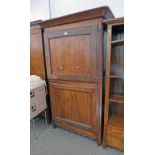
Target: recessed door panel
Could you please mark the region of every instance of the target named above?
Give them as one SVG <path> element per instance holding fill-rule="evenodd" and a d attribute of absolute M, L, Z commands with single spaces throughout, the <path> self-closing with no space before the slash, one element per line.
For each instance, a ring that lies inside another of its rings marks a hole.
<path fill-rule="evenodd" d="M 71 118 L 73 121 L 88 125 L 90 126 L 91 124 L 91 103 L 90 98 L 91 100 L 91 94 L 87 92 L 80 92 L 74 91 L 71 93 L 72 101 L 72 107 Z"/>
<path fill-rule="evenodd" d="M 51 39 L 50 42 L 50 46 L 51 48 L 52 46 L 52 50 L 50 47 L 50 53 L 51 64 L 50 64 L 52 68 L 51 69 L 51 73 L 56 74 L 61 74 L 62 70 L 62 68 L 61 68 L 63 64 L 63 53 L 60 45 L 62 44 L 61 41 L 62 40 L 55 39 Z"/>
<path fill-rule="evenodd" d="M 79 40 L 80 41 L 76 43 L 77 45 L 77 56 L 76 58 L 78 62 L 77 61 L 76 69 L 79 75 L 85 75 L 90 76 L 91 72 L 91 51 L 90 47 L 91 49 L 90 42 L 90 36 L 88 35 L 82 35 L 84 36 L 80 36 Z"/>
<path fill-rule="evenodd" d="M 58 38 L 50 39 L 50 50 L 51 56 L 50 54 L 51 60 L 51 73 L 55 74 L 66 75 L 76 75 L 77 73 L 75 68 L 76 66 L 76 54 L 77 50 L 76 43 L 77 38 L 75 37 L 62 37 Z"/>
<path fill-rule="evenodd" d="M 55 101 L 54 108 L 55 112 L 54 115 L 55 115 L 62 118 L 69 119 L 70 119 L 70 115 L 71 101 L 71 96 L 70 91 L 62 89 L 54 89 L 54 100 L 55 98 L 54 103 Z"/>

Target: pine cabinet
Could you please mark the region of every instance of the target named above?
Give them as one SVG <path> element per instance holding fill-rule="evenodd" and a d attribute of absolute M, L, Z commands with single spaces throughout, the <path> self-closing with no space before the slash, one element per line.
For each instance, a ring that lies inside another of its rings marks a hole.
<path fill-rule="evenodd" d="M 103 49 L 104 43 L 103 37 L 104 28 L 102 23 L 103 19 L 112 18 L 114 17 L 112 13 L 108 7 L 99 8 L 77 13 L 42 22 L 42 27 L 44 27 L 44 44 L 46 64 L 49 87 L 51 102 L 52 122 L 53 124 L 87 136 L 97 140 L 97 144 L 101 144 L 102 140 L 102 105 L 103 85 L 104 53 Z"/>

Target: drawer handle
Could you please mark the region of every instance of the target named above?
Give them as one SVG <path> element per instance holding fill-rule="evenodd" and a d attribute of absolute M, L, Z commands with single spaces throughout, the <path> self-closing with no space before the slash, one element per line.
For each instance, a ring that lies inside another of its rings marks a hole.
<path fill-rule="evenodd" d="M 45 86 L 45 93 L 48 94 L 47 86 Z"/>
<path fill-rule="evenodd" d="M 36 105 L 31 107 L 32 111 L 33 112 L 37 111 L 36 110 Z"/>
<path fill-rule="evenodd" d="M 30 92 L 30 96 L 31 98 L 35 96 L 34 91 L 35 90 L 31 90 Z"/>

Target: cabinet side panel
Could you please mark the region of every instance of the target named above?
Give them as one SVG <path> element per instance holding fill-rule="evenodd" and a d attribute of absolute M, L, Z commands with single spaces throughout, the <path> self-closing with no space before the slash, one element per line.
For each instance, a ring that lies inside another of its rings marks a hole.
<path fill-rule="evenodd" d="M 37 29 L 35 30 L 31 30 L 30 41 L 30 73 L 31 75 L 35 75 L 39 76 L 43 79 L 45 79 L 45 71 L 44 56 L 43 50 L 42 37 L 41 29 Z"/>

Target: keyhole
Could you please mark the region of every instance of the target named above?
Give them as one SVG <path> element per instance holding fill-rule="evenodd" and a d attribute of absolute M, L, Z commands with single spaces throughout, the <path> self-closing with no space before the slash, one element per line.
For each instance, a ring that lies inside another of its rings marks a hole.
<path fill-rule="evenodd" d="M 76 69 L 79 69 L 79 66 L 76 66 Z"/>
<path fill-rule="evenodd" d="M 61 65 L 60 69 L 63 70 L 63 67 Z"/>

